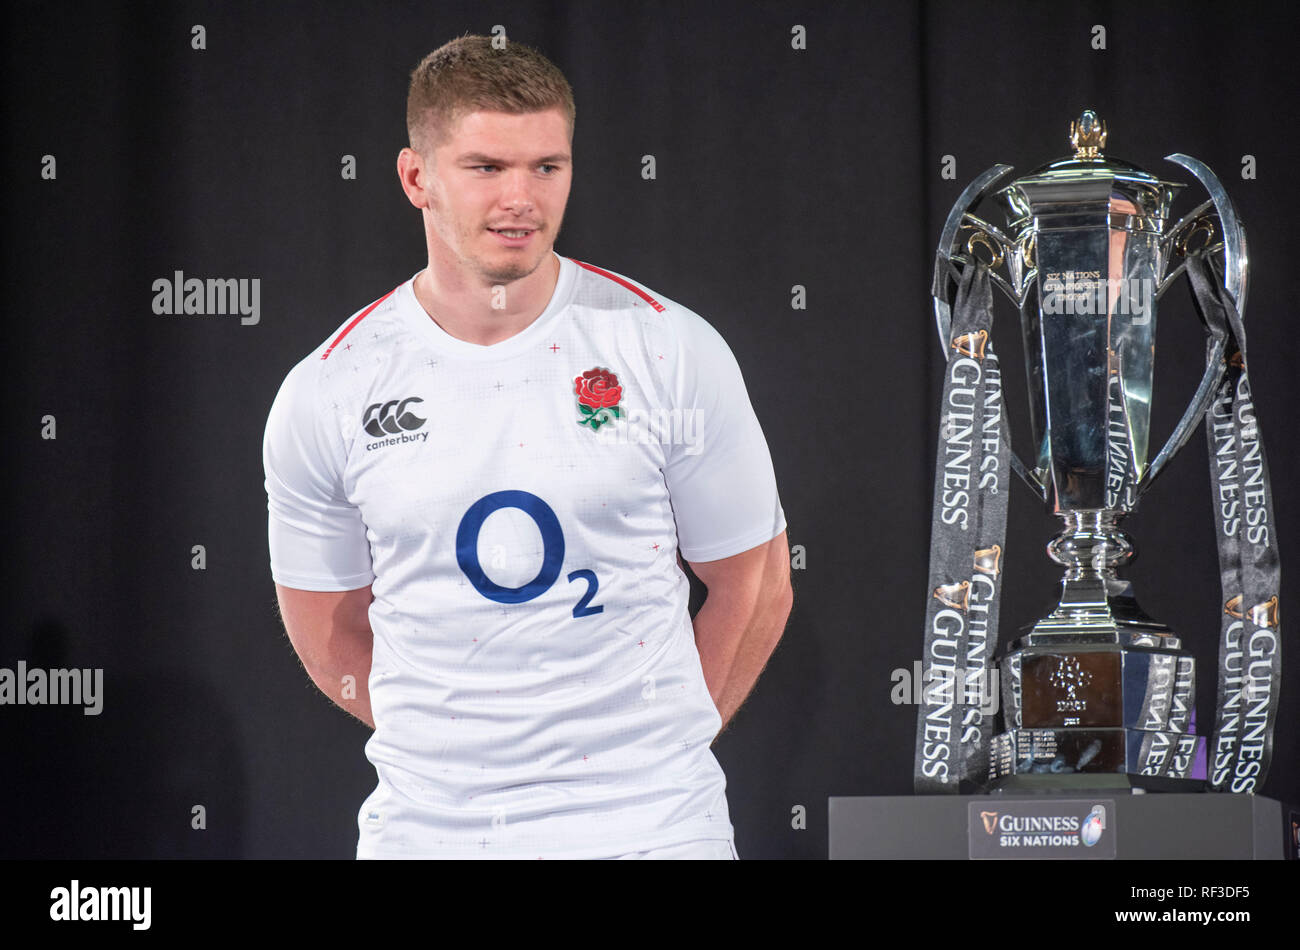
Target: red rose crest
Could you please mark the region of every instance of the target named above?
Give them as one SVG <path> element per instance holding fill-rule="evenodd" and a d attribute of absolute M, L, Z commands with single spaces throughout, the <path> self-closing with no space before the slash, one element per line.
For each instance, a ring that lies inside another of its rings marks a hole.
<path fill-rule="evenodd" d="M 577 424 L 588 425 L 594 431 L 620 417 L 621 413 L 619 406 L 622 398 L 622 389 L 616 375 L 608 369 L 597 367 L 584 372 L 574 380 L 579 409 L 583 415 Z"/>

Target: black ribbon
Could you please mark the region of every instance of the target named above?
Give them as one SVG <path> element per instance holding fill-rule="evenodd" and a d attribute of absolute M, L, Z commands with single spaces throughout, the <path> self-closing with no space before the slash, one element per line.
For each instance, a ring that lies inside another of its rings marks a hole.
<path fill-rule="evenodd" d="M 999 363 L 990 342 L 993 302 L 989 267 L 976 260 L 959 272 L 949 338 L 936 466 L 924 656 L 922 701 L 918 713 L 914 781 L 918 793 L 957 793 L 980 783 L 986 778 L 996 696 L 993 657 L 996 648 L 1009 475 L 1009 440 L 1005 428 Z"/>
<path fill-rule="evenodd" d="M 1232 300 L 1204 253 L 1188 257 L 1187 270 L 1197 311 L 1212 333 L 1227 336 L 1225 370 L 1206 418 L 1212 493 L 1223 599 L 1214 731 L 1208 750 L 1208 784 L 1213 791 L 1252 792 L 1264 781 L 1271 759 L 1281 677 L 1280 626 L 1280 565 L 1268 467 L 1249 380 L 1244 324 Z"/>

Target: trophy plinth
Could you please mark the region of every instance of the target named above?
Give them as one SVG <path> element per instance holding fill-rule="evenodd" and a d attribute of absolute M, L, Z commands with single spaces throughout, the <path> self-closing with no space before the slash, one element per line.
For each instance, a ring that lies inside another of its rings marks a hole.
<path fill-rule="evenodd" d="M 1142 643 L 1142 636 L 1121 631 L 1115 634 L 1125 642 L 1083 642 L 1064 634 L 1029 634 L 1002 659 L 1005 722 L 1011 727 L 993 740 L 989 787 L 1019 790 L 1077 788 L 1132 787 L 1188 791 L 1202 778 L 1204 739 L 1189 731 L 1195 701 L 1193 656 L 1177 648 L 1177 639 L 1166 635 L 1154 644 Z"/>
<path fill-rule="evenodd" d="M 1118 729 L 1014 729 L 993 739 L 989 790 L 1010 793 L 1033 792 L 1096 791 L 1110 789 L 1184 792 L 1198 791 L 1203 782 L 1165 775 L 1145 774 L 1147 759 L 1174 764 L 1191 763 L 1204 753 L 1205 738 L 1176 733 Z M 1068 764 L 1082 761 L 1087 764 L 1067 769 Z"/>

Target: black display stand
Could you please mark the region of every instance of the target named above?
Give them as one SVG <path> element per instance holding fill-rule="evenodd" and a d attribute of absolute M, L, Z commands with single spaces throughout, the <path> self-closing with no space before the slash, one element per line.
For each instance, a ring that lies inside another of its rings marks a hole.
<path fill-rule="evenodd" d="M 1300 809 L 1263 796 L 1224 794 L 1120 794 L 1113 790 L 1099 795 L 1114 803 L 1114 857 L 1121 859 L 1160 859 L 1203 860 L 1296 858 Z M 972 857 L 972 835 L 982 831 L 970 827 L 986 804 L 990 812 L 1009 802 L 1079 801 L 1088 793 L 955 796 L 829 797 L 829 857 L 833 859 L 967 859 Z M 972 801 L 981 805 L 972 811 Z"/>

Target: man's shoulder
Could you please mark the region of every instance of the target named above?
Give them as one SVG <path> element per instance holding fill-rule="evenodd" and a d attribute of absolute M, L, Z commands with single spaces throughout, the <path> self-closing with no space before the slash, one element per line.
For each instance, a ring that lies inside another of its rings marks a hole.
<path fill-rule="evenodd" d="M 680 305 L 653 291 L 644 284 L 626 275 L 608 268 L 574 258 L 569 258 L 579 268 L 575 299 L 581 303 L 612 308 L 625 306 L 650 308 L 654 313 L 666 313 L 670 308 L 677 309 Z"/>
<path fill-rule="evenodd" d="M 364 338 L 362 333 L 369 333 L 372 340 L 377 332 L 383 336 L 392 326 L 397 308 L 400 292 L 409 280 L 400 284 L 355 310 L 325 336 L 307 357 L 325 363 L 336 358 L 340 350 L 347 353 Z"/>
<path fill-rule="evenodd" d="M 574 258 L 570 258 L 580 269 L 573 302 L 586 307 L 601 310 L 624 310 L 636 313 L 646 322 L 662 324 L 680 337 L 693 338 L 700 335 L 717 336 L 717 332 L 711 324 L 695 310 L 622 273 Z"/>

